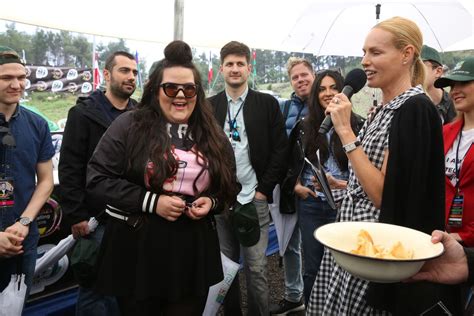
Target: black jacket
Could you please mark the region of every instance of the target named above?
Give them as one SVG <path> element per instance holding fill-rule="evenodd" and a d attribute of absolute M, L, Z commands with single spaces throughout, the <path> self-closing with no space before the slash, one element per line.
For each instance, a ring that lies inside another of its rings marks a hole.
<path fill-rule="evenodd" d="M 96 203 L 91 203 L 86 193 L 86 176 L 87 164 L 102 136 L 112 122 L 112 119 L 108 117 L 101 108 L 110 104 L 102 91 L 97 90 L 88 97 L 82 97 L 78 98 L 76 105 L 69 110 L 66 127 L 65 128 L 62 141 L 59 165 L 59 176 L 61 195 L 61 206 L 65 216 L 65 225 L 72 225 L 88 219 L 92 216 L 95 216 L 104 209 L 104 205 L 99 205 Z M 134 106 L 137 101 L 130 99 L 129 107 Z"/>
<path fill-rule="evenodd" d="M 280 180 L 282 175 L 286 170 L 285 156 L 287 151 L 288 141 L 282 114 L 279 107 L 278 101 L 272 96 L 249 89 L 243 108 L 243 114 L 249 145 L 250 160 L 253 168 L 256 173 L 258 183 L 256 191 L 265 194 L 269 203 L 273 203 L 273 190 L 275 186 Z M 225 90 L 209 99 L 214 110 L 215 117 L 221 126 L 224 127 L 228 106 L 228 102 Z"/>
<path fill-rule="evenodd" d="M 305 124 L 307 127 L 308 123 L 304 118 L 296 123 L 289 137 L 289 149 L 287 158 L 288 164 L 288 168 L 285 176 L 281 183 L 280 206 L 280 212 L 286 214 L 291 214 L 296 212 L 296 198 L 294 190 L 295 185 L 303 170 L 305 154 L 306 151 L 304 147 L 305 141 Z M 355 124 L 353 131 L 357 136 L 365 121 L 365 119 L 354 113 L 353 117 Z M 311 162 L 316 165 L 317 161 L 312 160 Z M 331 146 L 337 146 L 333 142 Z"/>
<path fill-rule="evenodd" d="M 444 181 L 444 159 L 442 129 L 440 119 L 433 104 L 426 95 L 420 94 L 410 98 L 399 108 L 392 121 L 389 138 L 389 154 L 382 198 L 381 210 L 379 220 L 381 222 L 399 225 L 422 231 L 429 235 L 434 229 L 443 230 L 445 226 Z M 436 284 L 427 282 L 403 283 L 387 284 L 370 283 L 366 298 L 369 304 L 379 309 L 390 311 L 394 315 L 400 315 L 419 314 L 439 301 L 443 302 L 454 315 L 460 315 L 461 297 L 458 286 Z"/>

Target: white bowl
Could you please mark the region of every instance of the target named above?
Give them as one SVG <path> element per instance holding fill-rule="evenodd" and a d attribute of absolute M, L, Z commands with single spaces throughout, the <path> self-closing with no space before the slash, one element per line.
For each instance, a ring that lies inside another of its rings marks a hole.
<path fill-rule="evenodd" d="M 442 243 L 433 244 L 431 241 L 431 236 L 422 232 L 412 229 L 400 226 L 382 223 L 366 222 L 338 222 L 325 225 L 317 229 L 314 233 L 315 238 L 328 248 L 338 265 L 339 265 L 351 274 L 359 278 L 374 282 L 385 283 L 392 283 L 401 281 L 407 279 L 417 273 L 423 265 L 425 261 L 439 256 L 445 251 Z M 390 259 L 374 258 L 350 253 L 350 251 L 357 248 L 357 238 L 361 229 L 366 230 L 371 235 L 375 245 L 380 245 L 386 248 L 390 248 L 395 242 L 400 241 L 406 249 L 412 249 L 414 253 L 413 259 Z"/>

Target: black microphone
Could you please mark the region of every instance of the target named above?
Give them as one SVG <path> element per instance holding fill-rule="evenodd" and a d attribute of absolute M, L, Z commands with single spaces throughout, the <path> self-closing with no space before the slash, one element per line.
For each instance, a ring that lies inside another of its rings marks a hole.
<path fill-rule="evenodd" d="M 361 69 L 355 68 L 348 73 L 344 82 L 344 86 L 342 92 L 345 95 L 350 99 L 354 93 L 358 92 L 365 86 L 367 79 L 365 72 Z M 320 126 L 319 131 L 320 134 L 325 134 L 329 131 L 332 126 L 332 123 L 330 115 L 327 115 Z"/>

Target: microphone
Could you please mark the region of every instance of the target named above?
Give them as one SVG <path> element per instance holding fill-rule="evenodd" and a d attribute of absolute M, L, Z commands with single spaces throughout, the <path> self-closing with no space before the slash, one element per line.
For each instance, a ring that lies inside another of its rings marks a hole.
<path fill-rule="evenodd" d="M 342 92 L 345 95 L 350 99 L 354 93 L 358 92 L 363 88 L 366 83 L 367 79 L 365 72 L 361 69 L 355 68 L 348 73 L 344 82 L 344 86 Z M 329 131 L 332 126 L 332 123 L 330 115 L 327 115 L 321 124 L 318 132 L 321 134 L 325 134 Z"/>

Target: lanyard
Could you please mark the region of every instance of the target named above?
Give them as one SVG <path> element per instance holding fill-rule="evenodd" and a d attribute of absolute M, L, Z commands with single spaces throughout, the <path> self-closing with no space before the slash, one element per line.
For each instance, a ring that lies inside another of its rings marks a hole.
<path fill-rule="evenodd" d="M 456 190 L 459 190 L 459 186 L 460 178 L 459 180 L 460 169 L 458 166 L 458 159 L 459 151 L 462 135 L 462 128 L 459 133 L 459 137 L 456 151 L 455 160 L 455 170 L 456 180 L 456 184 L 455 186 Z"/>
<path fill-rule="evenodd" d="M 459 134 L 459 138 L 456 151 L 455 162 L 455 167 L 456 183 L 455 187 L 459 192 L 460 176 L 460 169 L 462 166 L 461 164 L 461 167 L 458 167 L 458 161 L 461 162 L 458 157 L 459 155 L 459 151 L 462 135 L 462 128 Z M 470 147 L 469 147 L 463 157 L 462 160 L 463 161 L 470 149 Z M 472 142 L 471 145 L 472 147 Z"/>
<path fill-rule="evenodd" d="M 229 120 L 228 122 L 230 130 L 231 131 L 237 128 L 236 124 L 236 120 L 238 115 L 243 107 L 245 100 L 243 100 L 243 101 L 239 107 L 236 114 L 235 115 L 233 119 L 231 119 L 230 106 L 230 101 L 227 110 L 228 108 L 228 114 Z"/>

